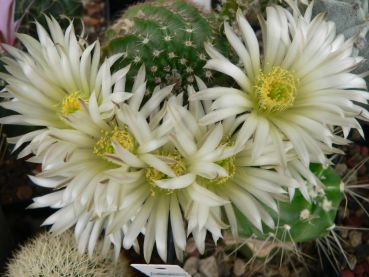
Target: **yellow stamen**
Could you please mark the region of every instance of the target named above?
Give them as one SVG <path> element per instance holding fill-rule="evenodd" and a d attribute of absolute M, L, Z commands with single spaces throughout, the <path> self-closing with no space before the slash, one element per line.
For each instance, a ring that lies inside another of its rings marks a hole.
<path fill-rule="evenodd" d="M 80 96 L 77 91 L 65 97 L 62 102 L 61 107 L 61 113 L 65 116 L 67 116 L 81 109 L 79 101 L 80 97 Z"/>
<path fill-rule="evenodd" d="M 174 192 L 174 190 L 168 189 L 163 189 L 159 187 L 154 183 L 156 182 L 154 181 L 171 178 L 164 173 L 152 167 L 148 167 L 145 171 L 145 176 L 147 181 L 151 186 L 151 195 L 154 196 L 158 193 L 162 192 L 160 193 L 170 194 Z M 170 168 L 172 169 L 176 176 L 180 176 L 185 174 L 186 170 L 186 167 L 184 162 L 182 158 L 179 153 L 174 153 L 176 154 L 170 154 L 165 156 L 161 156 L 166 159 L 165 160 Z"/>
<path fill-rule="evenodd" d="M 119 129 L 116 125 L 113 130 L 109 131 L 105 131 L 105 130 L 101 132 L 102 134 L 99 140 L 95 144 L 93 152 L 98 156 L 99 156 L 103 157 L 105 153 L 111 153 L 111 154 L 115 152 L 112 142 L 115 141 L 125 149 L 132 152 L 135 148 L 135 140 L 131 133 L 128 131 L 126 127 L 120 128 Z"/>
<path fill-rule="evenodd" d="M 272 71 L 267 74 L 261 73 L 257 76 L 254 88 L 255 88 L 255 94 L 257 99 L 259 110 L 263 112 L 268 112 L 268 113 L 284 111 L 290 107 L 294 104 L 295 98 L 298 82 L 298 80 L 293 73 L 281 67 L 273 67 Z"/>

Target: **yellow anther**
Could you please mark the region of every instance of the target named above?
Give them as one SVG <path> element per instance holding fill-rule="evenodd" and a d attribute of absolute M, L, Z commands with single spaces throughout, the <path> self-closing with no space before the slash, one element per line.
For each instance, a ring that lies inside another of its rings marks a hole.
<path fill-rule="evenodd" d="M 145 171 L 145 176 L 147 181 L 151 186 L 151 195 L 154 196 L 159 192 L 163 192 L 167 194 L 171 194 L 175 190 L 166 189 L 162 189 L 158 187 L 155 183 L 156 182 L 154 181 L 171 178 L 164 173 L 152 167 L 148 167 Z M 186 168 L 185 163 L 183 159 L 179 153 L 174 153 L 163 156 L 162 156 L 165 160 L 170 168 L 172 169 L 176 176 L 181 176 L 185 174 L 186 172 Z"/>
<path fill-rule="evenodd" d="M 79 93 L 75 92 L 65 97 L 62 102 L 61 107 L 61 113 L 65 116 L 67 116 L 81 109 L 79 101 L 80 97 Z"/>
<path fill-rule="evenodd" d="M 114 153 L 115 151 L 112 142 L 115 141 L 121 146 L 125 149 L 132 152 L 135 148 L 135 140 L 131 133 L 128 131 L 126 127 L 120 128 L 119 129 L 116 125 L 111 131 L 105 131 L 105 130 L 101 132 L 102 134 L 99 140 L 95 144 L 93 152 L 98 156 L 102 156 L 106 153 Z"/>

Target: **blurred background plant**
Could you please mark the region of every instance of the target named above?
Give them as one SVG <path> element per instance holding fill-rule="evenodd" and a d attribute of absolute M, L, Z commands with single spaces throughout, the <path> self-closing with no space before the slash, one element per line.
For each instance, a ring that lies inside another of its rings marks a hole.
<path fill-rule="evenodd" d="M 19 25 L 19 21 L 15 21 L 14 15 L 15 9 L 15 1 L 13 0 L 0 0 L 0 8 L 1 6 L 0 13 L 0 45 L 4 43 L 12 45 L 15 43 L 15 33 Z M 2 50 L 1 45 L 0 47 L 0 54 Z"/>
<path fill-rule="evenodd" d="M 213 2 L 214 9 L 218 12 L 219 16 L 226 20 L 235 21 L 236 13 L 239 8 L 248 19 L 251 25 L 258 26 L 258 21 L 257 14 L 265 14 L 265 10 L 268 5 L 277 4 L 286 6 L 285 2 L 277 0 L 218 0 Z"/>
<path fill-rule="evenodd" d="M 19 27 L 19 32 L 34 35 L 36 30 L 33 22 L 36 21 L 45 23 L 44 14 L 52 16 L 62 23 L 64 22 L 64 27 L 68 26 L 68 20 L 59 20 L 67 18 L 75 20 L 82 20 L 83 4 L 82 0 L 52 0 L 48 1 L 42 0 L 16 0 L 15 11 L 16 18 L 23 18 Z"/>
<path fill-rule="evenodd" d="M 355 72 L 364 74 L 368 77 L 369 63 L 369 15 L 368 0 L 346 0 L 342 1 L 338 0 L 316 0 L 313 10 L 315 14 L 325 11 L 327 20 L 333 21 L 336 25 L 336 29 L 337 33 L 342 33 L 347 38 L 354 37 L 356 54 L 365 58 L 363 62 L 356 68 Z M 369 84 L 369 78 L 366 78 L 367 84 Z"/>

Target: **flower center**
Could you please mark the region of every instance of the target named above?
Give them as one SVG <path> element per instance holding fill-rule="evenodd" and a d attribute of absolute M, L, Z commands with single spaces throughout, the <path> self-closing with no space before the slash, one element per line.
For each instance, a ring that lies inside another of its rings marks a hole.
<path fill-rule="evenodd" d="M 128 131 L 126 127 L 119 129 L 116 125 L 113 130 L 109 131 L 107 131 L 103 130 L 100 138 L 96 143 L 94 147 L 93 153 L 97 155 L 98 156 L 103 157 L 105 153 L 111 153 L 111 154 L 115 152 L 112 142 L 114 141 L 118 142 L 120 146 L 129 151 L 133 151 L 135 148 L 135 140 L 131 133 Z"/>
<path fill-rule="evenodd" d="M 259 110 L 265 112 L 278 112 L 283 111 L 292 106 L 295 100 L 296 90 L 297 90 L 298 80 L 293 73 L 281 67 L 273 67 L 271 72 L 267 74 L 260 72 L 256 79 L 255 86 L 254 86 L 258 104 Z"/>
<path fill-rule="evenodd" d="M 198 177 L 197 180 L 198 183 L 204 186 L 208 186 L 221 185 L 226 183 L 230 179 L 234 176 L 236 170 L 235 159 L 236 161 L 235 155 L 224 160 L 216 162 L 216 163 L 222 167 L 227 171 L 228 175 L 229 176 L 222 177 L 218 177 L 213 179 L 209 179 L 204 177 Z"/>
<path fill-rule="evenodd" d="M 78 92 L 75 92 L 65 97 L 62 101 L 61 108 L 61 113 L 65 116 L 67 116 L 81 109 L 80 105 L 79 100 L 81 98 Z"/>
<path fill-rule="evenodd" d="M 154 196 L 159 192 L 163 192 L 167 194 L 171 194 L 174 190 L 167 189 L 163 189 L 159 187 L 155 184 L 155 181 L 170 178 L 169 176 L 168 176 L 164 173 L 152 167 L 149 167 L 145 169 L 145 176 L 148 183 L 150 184 L 151 188 L 151 195 Z M 180 176 L 185 174 L 186 170 L 186 167 L 184 162 L 180 154 L 178 153 L 174 153 L 176 154 L 171 154 L 164 156 L 162 156 L 171 169 L 172 169 L 176 176 Z"/>

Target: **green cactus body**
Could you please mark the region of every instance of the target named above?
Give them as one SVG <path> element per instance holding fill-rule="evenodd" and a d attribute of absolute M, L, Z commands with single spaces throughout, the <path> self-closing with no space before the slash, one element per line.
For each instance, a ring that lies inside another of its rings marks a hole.
<path fill-rule="evenodd" d="M 236 13 L 237 10 L 239 9 L 243 10 L 246 8 L 249 1 L 242 1 L 232 0 L 228 0 L 223 4 L 218 6 L 218 8 L 222 15 L 227 18 L 232 19 L 232 20 L 235 19 Z"/>
<path fill-rule="evenodd" d="M 141 64 L 145 64 L 148 75 L 147 88 L 151 93 L 157 85 L 162 86 L 176 83 L 175 93 L 186 91 L 187 86 L 194 84 L 196 75 L 205 81 L 212 79 L 212 72 L 203 69 L 207 59 L 204 47 L 204 41 L 217 42 L 216 48 L 224 49 L 223 39 L 219 39 L 221 22 L 218 22 L 213 14 L 204 14 L 193 5 L 183 0 L 157 0 L 130 7 L 107 33 L 104 52 L 107 56 L 117 53 L 124 53 L 123 57 L 115 64 L 115 69 L 119 69 L 131 63 L 131 69 L 128 78 L 128 82 L 132 82 L 132 78 L 136 75 Z"/>
<path fill-rule="evenodd" d="M 325 186 L 324 191 L 315 191 L 311 193 L 311 202 L 306 200 L 299 191 L 296 191 L 294 198 L 291 202 L 279 202 L 279 217 L 274 211 L 269 211 L 276 223 L 277 227 L 273 230 L 265 226 L 263 233 L 256 231 L 243 215 L 237 210 L 237 216 L 240 227 L 240 234 L 247 237 L 254 235 L 259 239 L 265 240 L 271 234 L 281 241 L 288 241 L 301 242 L 313 240 L 327 235 L 330 229 L 334 224 L 335 217 L 340 203 L 342 199 L 343 195 L 340 178 L 333 168 L 323 169 L 321 165 L 313 164 L 311 169 L 320 179 Z"/>

